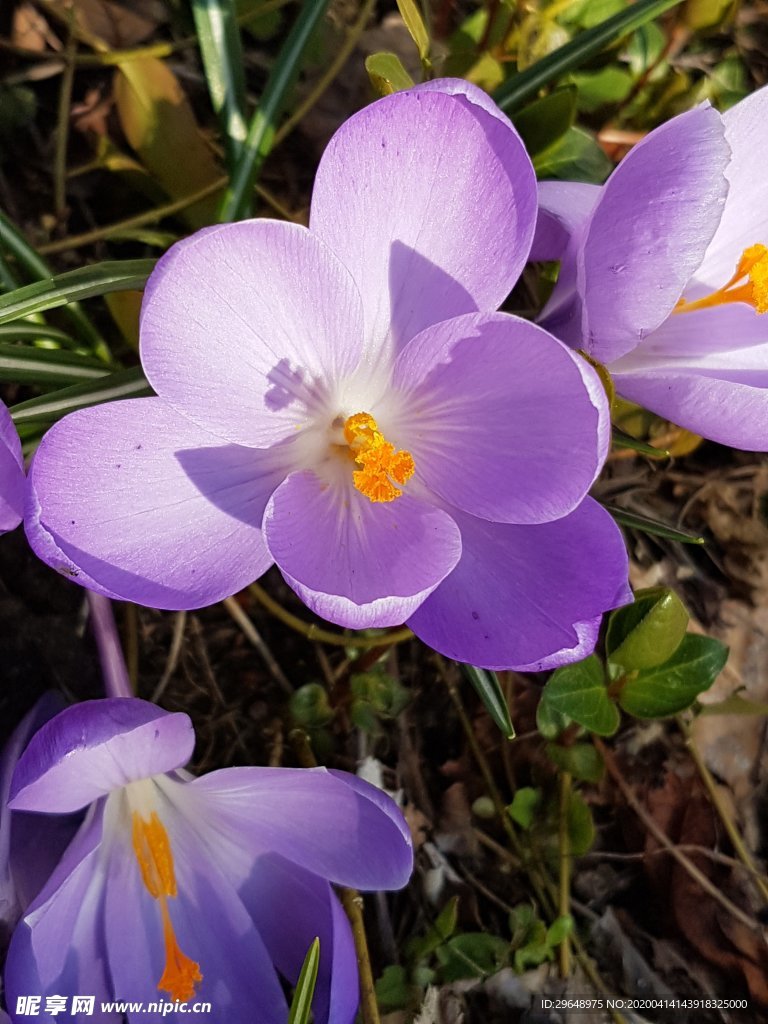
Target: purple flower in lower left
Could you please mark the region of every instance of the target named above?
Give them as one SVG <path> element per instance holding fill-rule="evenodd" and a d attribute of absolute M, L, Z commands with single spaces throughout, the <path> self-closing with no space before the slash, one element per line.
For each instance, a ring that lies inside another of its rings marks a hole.
<path fill-rule="evenodd" d="M 23 457 L 20 440 L 11 416 L 4 403 L 0 400 L 0 533 L 4 533 L 15 528 L 21 521 L 23 513 L 25 478 Z"/>
<path fill-rule="evenodd" d="M 408 827 L 394 803 L 378 790 L 349 774 L 322 769 L 230 768 L 196 779 L 183 770 L 193 751 L 194 733 L 189 718 L 133 698 L 113 698 L 81 703 L 62 712 L 37 732 L 17 765 L 9 805 L 12 809 L 58 815 L 85 809 L 85 820 L 41 892 L 27 909 L 11 940 L 5 981 L 11 1015 L 19 995 L 95 995 L 96 1000 L 211 1002 L 213 1018 L 237 1024 L 285 1024 L 288 1009 L 279 977 L 295 984 L 306 952 L 315 937 L 320 939 L 320 968 L 313 1007 L 317 1024 L 352 1024 L 357 1006 L 357 968 L 350 928 L 330 883 L 370 890 L 402 888 L 413 866 Z M 116 1013 L 101 1016 L 104 1022 L 123 1019 Z M 181 1020 L 183 1015 L 174 1011 L 162 1019 Z"/>

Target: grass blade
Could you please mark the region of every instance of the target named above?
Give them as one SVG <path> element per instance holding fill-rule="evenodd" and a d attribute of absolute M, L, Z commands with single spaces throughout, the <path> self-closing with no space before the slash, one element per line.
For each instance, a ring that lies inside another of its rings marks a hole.
<path fill-rule="evenodd" d="M 631 512 L 613 505 L 605 504 L 605 508 L 613 517 L 619 525 L 638 530 L 647 534 L 658 536 L 683 543 L 701 545 L 705 544 L 705 538 L 696 534 L 680 530 L 646 516 Z"/>
<path fill-rule="evenodd" d="M 640 27 L 678 4 L 682 0 L 638 0 L 619 13 L 579 35 L 569 42 L 502 84 L 493 94 L 493 98 L 502 109 L 509 113 L 535 97 L 541 88 L 564 75 L 578 68 L 616 40 Z"/>
<path fill-rule="evenodd" d="M 32 423 L 51 424 L 72 411 L 90 406 L 120 399 L 140 397 L 154 394 L 140 367 L 134 367 L 129 369 L 111 373 L 97 381 L 80 384 L 58 390 L 52 394 L 32 399 L 13 406 L 10 410 L 13 419 L 17 426 Z"/>
<path fill-rule="evenodd" d="M 51 385 L 71 384 L 100 378 L 109 374 L 109 370 L 103 362 L 67 351 L 31 348 L 27 346 L 4 344 L 0 343 L 0 380 L 26 384 Z M 37 337 L 41 332 L 33 327 Z"/>
<path fill-rule="evenodd" d="M 78 347 L 78 342 L 64 331 L 46 324 L 22 323 L 16 323 L 0 325 L 0 342 L 46 339 L 54 341 L 67 347 Z"/>
<path fill-rule="evenodd" d="M 480 697 L 487 711 L 495 723 L 501 730 L 507 739 L 512 740 L 516 734 L 498 678 L 495 672 L 479 668 L 466 664 L 461 664 L 462 670 Z"/>
<path fill-rule="evenodd" d="M 80 268 L 15 290 L 0 297 L 0 324 L 8 323 L 31 314 L 73 303 L 79 300 L 102 295 L 115 291 L 142 289 L 156 262 L 152 259 L 137 259 L 124 261 L 111 261 Z"/>
<path fill-rule="evenodd" d="M 311 1011 L 311 1005 L 316 983 L 319 965 L 320 947 L 319 938 L 315 938 L 308 951 L 304 961 L 296 987 L 289 1014 L 288 1024 L 309 1024 Z"/>
<path fill-rule="evenodd" d="M 250 213 L 252 190 L 259 172 L 272 146 L 278 123 L 287 95 L 295 79 L 306 44 L 328 7 L 330 0 L 305 0 L 300 13 L 284 43 L 270 74 L 259 104 L 251 120 L 246 140 L 233 171 L 231 181 L 223 199 L 219 219 L 223 222 L 241 219 Z"/>
<path fill-rule="evenodd" d="M 191 0 L 202 60 L 213 108 L 219 120 L 226 145 L 227 161 L 230 168 L 234 167 L 247 137 L 245 85 L 243 70 L 243 56 L 234 0 Z"/>
<path fill-rule="evenodd" d="M 637 439 L 626 433 L 619 428 L 615 426 L 612 429 L 612 443 L 616 448 L 625 449 L 629 449 L 652 458 L 658 459 L 670 457 L 670 453 L 665 449 L 657 448 Z"/>

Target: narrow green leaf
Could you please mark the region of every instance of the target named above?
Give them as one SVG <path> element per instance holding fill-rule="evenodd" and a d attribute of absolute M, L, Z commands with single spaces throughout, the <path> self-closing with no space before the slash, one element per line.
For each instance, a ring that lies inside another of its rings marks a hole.
<path fill-rule="evenodd" d="M 671 716 L 689 707 L 699 694 L 709 689 L 726 663 L 729 648 L 713 638 L 690 634 L 686 636 L 671 659 L 654 668 L 639 672 L 622 687 L 618 698 L 621 706 L 626 712 L 640 718 L 661 718 Z"/>
<path fill-rule="evenodd" d="M 75 347 L 79 343 L 68 334 L 61 330 L 43 323 L 17 323 L 0 325 L 0 341 L 9 342 L 17 341 L 46 339 L 58 342 L 68 347 Z"/>
<path fill-rule="evenodd" d="M 646 516 L 631 512 L 613 505 L 606 504 L 605 507 L 610 513 L 619 525 L 638 530 L 647 534 L 658 536 L 684 543 L 703 545 L 706 540 L 701 536 L 666 525 Z"/>
<path fill-rule="evenodd" d="M 289 1014 L 288 1024 L 309 1024 L 311 1013 L 311 1006 L 318 973 L 320 953 L 320 943 L 319 938 L 315 938 L 306 955 L 295 990 Z"/>
<path fill-rule="evenodd" d="M 682 0 L 638 0 L 622 11 L 578 36 L 525 70 L 513 76 L 495 91 L 494 98 L 498 105 L 507 112 L 511 112 L 536 96 L 541 88 L 581 66 L 609 45 L 677 5 Z"/>
<path fill-rule="evenodd" d="M 243 70 L 243 58 L 235 0 L 192 0 L 193 11 L 204 69 L 214 111 L 218 117 L 225 140 L 229 167 L 233 167 L 239 155 L 247 135 L 245 80 Z"/>
<path fill-rule="evenodd" d="M 330 0 L 305 0 L 298 16 L 274 64 L 260 101 L 250 123 L 246 139 L 233 170 L 230 183 L 222 201 L 219 218 L 222 222 L 240 219 L 249 215 L 253 188 L 263 163 L 271 149 L 279 120 L 288 94 L 297 74 L 305 47 L 328 7 Z"/>
<path fill-rule="evenodd" d="M 397 54 L 381 51 L 368 56 L 365 61 L 365 67 L 373 86 L 379 95 L 383 96 L 411 88 L 414 84 L 413 80 L 403 66 Z"/>
<path fill-rule="evenodd" d="M 620 719 L 619 711 L 608 695 L 602 663 L 594 654 L 585 660 L 559 668 L 552 675 L 545 686 L 543 696 L 552 708 L 569 717 L 594 733 L 605 736 L 612 735 L 618 727 Z"/>
<path fill-rule="evenodd" d="M 142 288 L 157 261 L 150 259 L 137 259 L 125 261 L 111 261 L 84 267 L 22 287 L 0 297 L 0 324 L 5 324 L 34 313 L 70 304 L 79 300 L 106 294 L 110 292 Z"/>
<path fill-rule="evenodd" d="M 28 400 L 11 407 L 10 411 L 15 423 L 19 425 L 31 423 L 52 423 L 72 411 L 105 402 L 126 398 L 141 397 L 154 394 L 139 366 L 109 374 L 97 381 L 80 384 L 58 390 L 52 394 Z"/>
<path fill-rule="evenodd" d="M 509 710 L 497 676 L 495 672 L 479 668 L 466 664 L 461 664 L 462 670 L 480 697 L 486 709 L 496 725 L 500 728 L 507 739 L 512 740 L 515 736 L 515 730 L 509 714 Z"/>
<path fill-rule="evenodd" d="M 109 370 L 103 362 L 68 351 L 32 348 L 20 345 L 0 344 L 0 380 L 11 381 L 18 383 L 46 385 L 68 384 L 100 378 L 109 374 Z"/>
<path fill-rule="evenodd" d="M 529 153 L 533 156 L 550 146 L 568 131 L 573 124 L 576 110 L 577 89 L 573 86 L 569 85 L 558 89 L 522 108 L 513 118 L 514 124 L 521 136 Z"/>
<path fill-rule="evenodd" d="M 675 592 L 670 589 L 660 587 L 637 591 L 634 602 L 611 613 L 606 636 L 606 650 L 608 661 L 630 671 L 652 668 L 668 661 L 679 647 L 686 633 L 689 617 L 687 610 Z"/>
<path fill-rule="evenodd" d="M 668 458 L 670 454 L 667 450 L 656 448 L 631 436 L 623 431 L 615 425 L 612 429 L 612 443 L 616 448 L 633 450 L 639 453 L 652 458 Z"/>
<path fill-rule="evenodd" d="M 404 23 L 416 46 L 422 64 L 428 65 L 430 45 L 429 36 L 421 14 L 414 0 L 396 0 L 399 11 Z"/>

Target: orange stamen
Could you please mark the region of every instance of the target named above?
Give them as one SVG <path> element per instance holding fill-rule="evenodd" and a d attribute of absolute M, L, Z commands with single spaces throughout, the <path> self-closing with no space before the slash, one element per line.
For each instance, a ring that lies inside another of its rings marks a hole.
<path fill-rule="evenodd" d="M 157 814 L 153 811 L 148 821 L 135 811 L 132 815 L 132 834 L 133 846 L 144 884 L 151 896 L 159 902 L 162 921 L 166 960 L 163 973 L 157 986 L 158 990 L 166 992 L 172 1001 L 186 1002 L 195 996 L 195 985 L 203 980 L 199 965 L 184 954 L 178 945 L 166 900 L 177 897 L 177 885 L 175 876 L 173 856 L 168 835 Z"/>
<path fill-rule="evenodd" d="M 751 305 L 759 315 L 768 312 L 768 246 L 756 244 L 744 250 L 733 276 L 723 287 L 700 299 L 688 302 L 680 298 L 674 311 L 680 313 L 735 302 L 741 302 Z"/>
<path fill-rule="evenodd" d="M 358 468 L 353 474 L 353 485 L 372 502 L 390 502 L 403 494 L 401 487 L 414 475 L 415 464 L 411 454 L 404 450 L 397 451 L 393 445 L 387 441 L 379 429 L 375 419 L 369 413 L 357 413 L 347 418 L 344 424 L 344 434 L 351 454 Z"/>

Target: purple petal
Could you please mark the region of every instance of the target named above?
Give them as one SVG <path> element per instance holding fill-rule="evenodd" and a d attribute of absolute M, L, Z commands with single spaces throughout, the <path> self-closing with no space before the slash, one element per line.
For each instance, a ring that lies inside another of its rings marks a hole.
<path fill-rule="evenodd" d="M 490 669 L 531 668 L 552 663 L 555 654 L 562 662 L 579 659 L 585 653 L 585 622 L 629 599 L 627 554 L 622 536 L 608 512 L 588 497 L 570 516 L 551 523 L 532 526 L 501 525 L 456 513 L 463 540 L 462 559 L 454 571 L 407 622 L 423 641 L 449 657 Z"/>
<path fill-rule="evenodd" d="M 576 182 L 545 181 L 538 184 L 539 214 L 529 260 L 536 261 L 563 260 L 570 241 L 579 236 L 587 224 L 602 191 L 598 185 Z"/>
<path fill-rule="evenodd" d="M 291 984 L 296 985 L 306 953 L 316 937 L 320 939 L 320 962 L 313 1003 L 315 1024 L 353 1024 L 358 1003 L 358 975 L 355 950 L 349 922 L 328 882 L 275 854 L 264 854 L 254 862 L 252 871 L 240 891 L 240 896 L 251 915 L 273 961 L 280 972 Z"/>
<path fill-rule="evenodd" d="M 725 172 L 730 186 L 728 196 L 718 228 L 706 252 L 702 265 L 696 275 L 697 280 L 713 288 L 719 288 L 729 280 L 734 272 L 744 249 L 756 243 L 768 244 L 768 177 L 765 172 L 768 161 L 768 87 L 763 87 L 741 101 L 722 115 L 725 126 L 725 138 L 733 153 Z"/>
<path fill-rule="evenodd" d="M 270 551 L 287 582 L 313 611 L 332 622 L 353 628 L 394 625 L 403 622 L 452 569 L 460 557 L 460 535 L 450 515 L 405 493 L 389 503 L 373 503 L 350 485 L 331 486 L 310 471 L 290 475 L 271 497 L 264 518 L 265 537 Z"/>
<path fill-rule="evenodd" d="M 209 825 L 215 846 L 230 861 L 229 872 L 236 871 L 238 862 L 242 865 L 239 885 L 245 881 L 254 857 L 262 853 L 276 853 L 307 870 L 334 883 L 366 890 L 397 889 L 407 884 L 414 860 L 410 838 L 398 809 L 381 810 L 382 794 L 359 780 L 343 779 L 322 769 L 234 768 L 213 772 L 184 786 L 184 798 L 189 801 L 188 814 Z"/>
<path fill-rule="evenodd" d="M 21 444 L 11 416 L 5 404 L 0 401 L 0 534 L 14 529 L 21 521 L 23 515 L 25 475 Z"/>
<path fill-rule="evenodd" d="M 12 783 L 10 805 L 12 809 L 65 813 L 77 810 L 127 783 L 183 766 L 191 757 L 195 739 L 190 719 L 183 713 L 170 713 L 145 701 L 132 698 L 109 698 L 82 702 L 66 709 L 48 722 L 35 734 L 18 763 Z"/>
<path fill-rule="evenodd" d="M 608 450 L 610 426 L 607 397 L 596 373 L 583 359 L 537 326 L 506 314 L 470 314 L 428 328 L 409 344 L 396 361 L 393 384 L 408 394 L 403 403 L 408 412 L 402 426 L 403 442 L 414 458 L 419 479 L 446 501 L 464 511 L 488 520 L 531 524 L 558 519 L 573 510 L 584 497 L 603 464 Z"/>
<path fill-rule="evenodd" d="M 359 295 L 347 271 L 317 237 L 298 225 L 266 220 L 254 220 L 212 228 L 171 249 L 160 261 L 147 286 L 141 313 L 141 355 L 146 374 L 158 394 L 203 428 L 228 442 L 264 448 L 293 434 L 319 402 L 331 395 L 337 382 L 356 368 L 361 352 L 362 312 Z"/>
<path fill-rule="evenodd" d="M 26 527 L 31 546 L 44 561 L 73 579 L 104 594 L 155 607 L 177 609 L 202 607 L 240 590 L 272 565 L 261 532 L 262 514 L 269 496 L 285 474 L 279 451 L 257 452 L 253 449 L 220 443 L 155 397 L 110 403 L 70 414 L 45 435 L 31 467 Z"/>
<path fill-rule="evenodd" d="M 607 364 L 632 349 L 667 318 L 700 263 L 719 223 L 728 188 L 724 173 L 730 156 L 721 117 L 713 108 L 703 105 L 672 119 L 653 131 L 627 155 L 606 184 L 593 213 L 580 254 L 579 289 L 584 303 L 583 348 L 596 359 Z"/>
<path fill-rule="evenodd" d="M 417 89 L 394 94 L 374 103 L 346 121 L 329 143 L 318 169 L 312 199 L 310 228 L 326 241 L 351 272 L 359 287 L 365 311 L 366 360 L 385 361 L 426 326 L 466 312 L 495 310 L 506 297 L 521 272 L 530 248 L 536 217 L 535 179 L 531 163 L 518 136 L 503 119 L 478 105 L 476 98 Z"/>
<path fill-rule="evenodd" d="M 287 1014 L 286 1003 L 271 959 L 245 907 L 211 852 L 204 847 L 196 823 L 188 821 L 172 804 L 163 801 L 157 813 L 170 840 L 178 895 L 167 903 L 179 949 L 199 965 L 203 981 L 197 985 L 194 1001 L 211 1001 L 218 1019 L 237 1024 L 284 1024 Z M 131 822 L 123 807 L 115 816 L 106 889 L 105 934 L 115 999 L 138 1001 L 170 1000 L 170 995 L 157 989 L 165 964 L 161 911 L 157 901 L 151 897 L 143 882 L 131 842 Z M 189 1014 L 173 1013 L 163 1018 L 172 1022 L 185 1021 Z M 140 1024 L 141 1015 L 130 1018 Z"/>
<path fill-rule="evenodd" d="M 518 671 L 534 672 L 547 671 L 581 660 L 591 654 L 596 646 L 602 621 L 602 614 L 590 620 L 575 623 L 574 628 L 577 640 L 576 646 L 568 646 L 544 658 L 525 666 L 518 666 Z M 632 602 L 632 594 L 627 585 L 621 601 L 616 601 L 618 605 Z"/>

